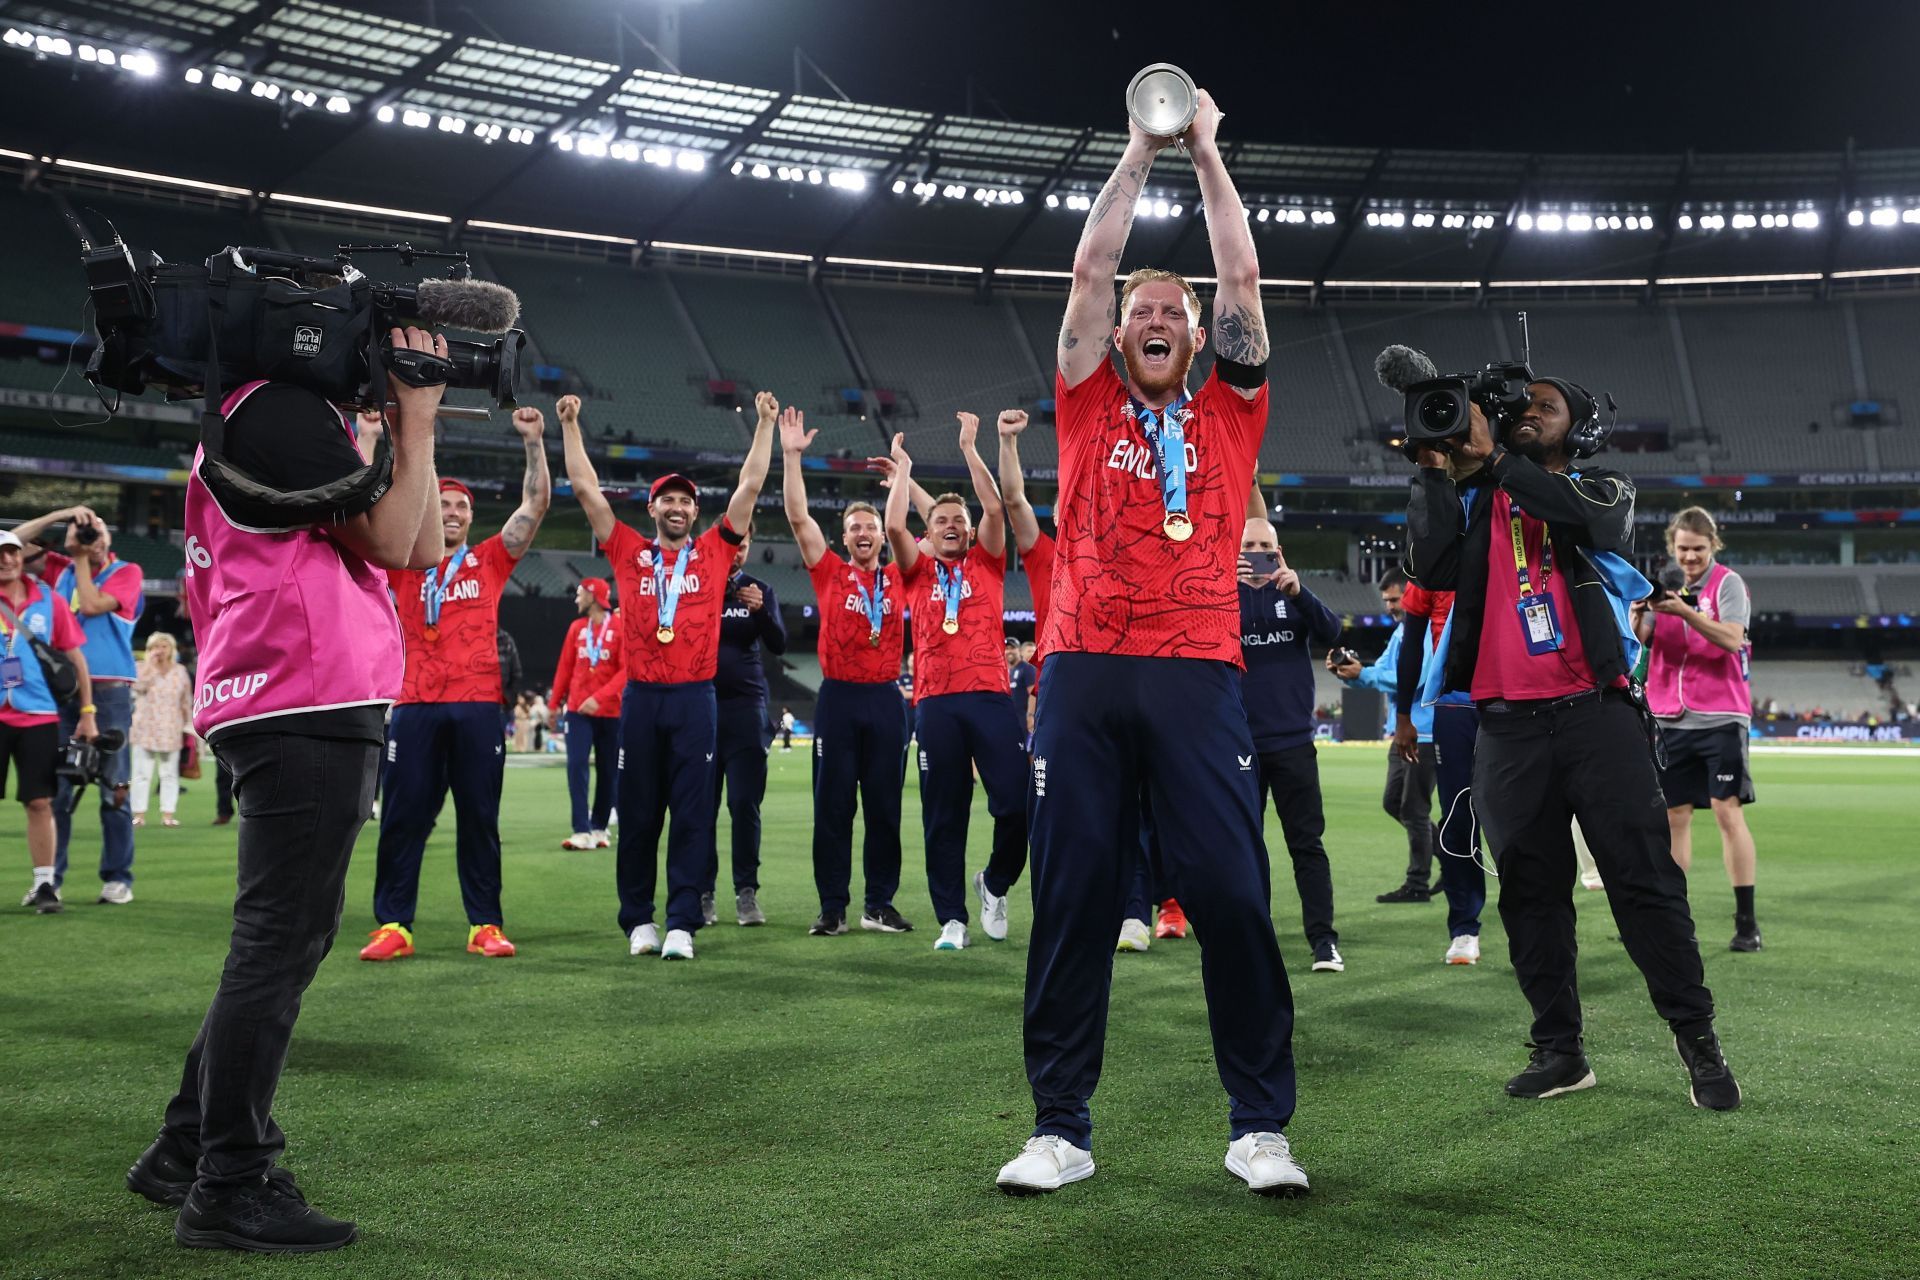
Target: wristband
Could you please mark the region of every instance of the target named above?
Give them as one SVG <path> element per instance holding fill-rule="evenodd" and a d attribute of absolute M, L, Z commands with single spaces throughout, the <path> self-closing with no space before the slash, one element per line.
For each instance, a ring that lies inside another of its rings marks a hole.
<path fill-rule="evenodd" d="M 1217 357 L 1215 363 L 1215 376 L 1223 383 L 1244 390 L 1258 390 L 1267 380 L 1265 360 L 1256 365 L 1244 364 L 1222 357 Z"/>
<path fill-rule="evenodd" d="M 92 704 L 87 704 L 79 708 L 78 714 L 83 715 L 92 715 L 96 713 L 97 707 Z"/>

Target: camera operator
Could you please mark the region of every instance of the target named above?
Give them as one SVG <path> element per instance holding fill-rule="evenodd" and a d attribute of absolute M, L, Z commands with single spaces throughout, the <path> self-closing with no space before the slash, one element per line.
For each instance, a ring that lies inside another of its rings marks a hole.
<path fill-rule="evenodd" d="M 3 788 L 9 765 L 14 777 L 16 796 L 26 811 L 26 837 L 33 868 L 32 886 L 21 904 L 43 915 L 63 910 L 56 877 L 54 796 L 66 783 L 55 774 L 64 740 L 60 721 L 64 713 L 51 692 L 45 671 L 22 630 L 65 655 L 75 666 L 79 684 L 73 736 L 90 742 L 99 736 L 82 627 L 62 598 L 32 581 L 23 571 L 23 542 L 15 532 L 0 530 L 0 594 L 6 606 L 0 613 L 0 781 Z"/>
<path fill-rule="evenodd" d="M 1408 842 L 1408 866 L 1401 886 L 1375 896 L 1378 903 L 1425 903 L 1431 900 L 1435 834 L 1431 815 L 1436 773 L 1433 741 L 1429 726 L 1420 730 L 1413 755 L 1389 749 L 1387 776 L 1381 804 L 1386 814 L 1404 827 Z M 1407 635 L 1402 601 L 1406 587 L 1406 574 L 1392 569 L 1382 578 L 1379 591 L 1383 606 L 1396 624 L 1383 651 L 1372 664 L 1363 666 L 1351 650 L 1340 649 L 1329 652 L 1326 666 L 1345 686 L 1372 689 L 1392 700 L 1397 697 L 1398 668 Z"/>
<path fill-rule="evenodd" d="M 83 505 L 56 510 L 16 527 L 14 533 L 26 543 L 57 522 L 66 521 L 65 555 L 49 551 L 38 573 L 55 594 L 67 601 L 81 626 L 97 707 L 97 723 L 103 733 L 119 732 L 123 742 L 132 725 L 133 684 L 138 674 L 132 651 L 132 633 L 144 606 L 142 569 L 112 554 L 112 534 L 98 514 Z M 128 791 L 131 755 L 124 745 L 109 755 L 107 773 L 98 789 L 102 843 L 99 863 L 100 903 L 125 904 L 132 901 L 134 838 Z M 67 869 L 72 823 L 74 782 L 62 777 L 53 805 L 56 828 L 55 887 L 62 887 Z M 64 708 L 60 720 L 62 742 L 74 736 L 78 718 L 72 708 Z"/>
<path fill-rule="evenodd" d="M 1575 970 L 1574 854 L 1569 818 L 1578 817 L 1601 871 L 1622 942 L 1647 982 L 1654 1005 L 1673 1030 L 1695 1105 L 1724 1110 L 1738 1106 L 1741 1094 L 1720 1050 L 1683 878 L 1673 860 L 1654 761 L 1652 724 L 1629 673 L 1626 600 L 1645 594 L 1648 585 L 1618 555 L 1631 549 L 1634 488 L 1626 477 L 1595 466 L 1571 470 L 1577 450 L 1592 452 L 1604 439 L 1593 397 L 1562 379 L 1532 381 L 1528 406 L 1504 425 L 1498 445 L 1479 403 L 1472 403 L 1467 436 L 1420 450 L 1408 515 L 1410 576 L 1427 590 L 1456 592 L 1440 691 L 1469 690 L 1482 715 L 1471 791 L 1500 875 L 1500 909 L 1516 974 L 1533 1010 L 1531 1063 L 1505 1086 L 1512 1097 L 1545 1098 L 1592 1086 L 1596 1080 L 1584 1052 Z M 1457 485 L 1446 468 L 1450 451 L 1464 479 Z"/>
<path fill-rule="evenodd" d="M 1710 802 L 1721 836 L 1724 862 L 1735 897 L 1735 934 L 1729 945 L 1734 952 L 1758 952 L 1763 946 L 1754 911 L 1755 847 L 1743 810 L 1756 799 L 1746 761 L 1751 714 L 1748 627 L 1752 606 L 1743 578 L 1715 560 L 1715 553 L 1724 547 L 1712 515 L 1694 506 L 1675 514 L 1666 532 L 1667 549 L 1684 576 L 1683 589 L 1666 588 L 1647 601 L 1637 603 L 1633 614 L 1637 636 L 1650 647 L 1646 692 L 1668 757 L 1660 781 L 1667 802 L 1673 857 L 1683 872 L 1690 871 L 1694 807 Z"/>
<path fill-rule="evenodd" d="M 127 1173 L 128 1188 L 158 1203 L 180 1205 L 174 1236 L 184 1246 L 305 1253 L 341 1247 L 356 1239 L 356 1227 L 309 1208 L 289 1173 L 275 1167 L 285 1139 L 270 1110 L 301 998 L 338 931 L 349 858 L 371 806 L 386 707 L 400 694 L 403 657 L 400 627 L 383 570 L 433 566 L 444 548 L 435 514 L 434 422 L 443 386 L 414 387 L 395 378 L 388 392 L 399 408 L 392 429 L 392 484 L 367 511 L 335 523 L 278 530 L 244 528 L 229 519 L 196 465 L 186 493 L 187 599 L 200 650 L 195 727 L 232 771 L 240 815 L 234 929 L 225 968 L 159 1136 Z M 250 477 L 279 490 L 317 487 L 350 475 L 364 465 L 350 422 L 316 393 L 289 384 L 251 382 L 226 397 L 228 459 Z M 392 331 L 393 346 L 445 357 L 446 339 L 412 328 Z"/>

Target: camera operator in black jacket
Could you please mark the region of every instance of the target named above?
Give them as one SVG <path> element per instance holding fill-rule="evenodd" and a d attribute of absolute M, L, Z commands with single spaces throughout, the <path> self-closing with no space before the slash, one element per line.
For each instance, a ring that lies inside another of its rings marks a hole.
<path fill-rule="evenodd" d="M 1465 479 L 1450 480 L 1441 448 L 1422 449 L 1409 507 L 1407 571 L 1423 588 L 1456 592 L 1441 691 L 1468 690 L 1482 714 L 1471 793 L 1500 875 L 1500 909 L 1514 969 L 1533 1011 L 1531 1064 L 1505 1086 L 1514 1097 L 1544 1098 L 1592 1086 L 1596 1079 L 1585 1056 L 1575 970 L 1574 853 L 1569 820 L 1578 817 L 1600 868 L 1621 939 L 1672 1029 L 1696 1105 L 1724 1110 L 1737 1106 L 1741 1096 L 1717 1040 L 1683 876 L 1673 862 L 1645 702 L 1630 681 L 1622 592 L 1647 586 L 1618 555 L 1631 550 L 1635 490 L 1629 478 L 1606 469 L 1573 464 L 1605 441 L 1594 399 L 1574 383 L 1545 378 L 1530 384 L 1531 403 L 1501 430 L 1499 443 L 1477 403 L 1466 435 L 1442 442 Z"/>

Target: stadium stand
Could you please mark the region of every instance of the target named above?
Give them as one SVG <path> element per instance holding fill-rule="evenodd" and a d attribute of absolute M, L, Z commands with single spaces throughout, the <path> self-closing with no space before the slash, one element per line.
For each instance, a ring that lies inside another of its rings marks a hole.
<path fill-rule="evenodd" d="M 1755 660 L 1752 665 L 1750 687 L 1756 708 L 1763 708 L 1768 700 L 1776 702 L 1782 714 L 1799 715 L 1822 709 L 1835 717 L 1853 719 L 1864 713 L 1885 714 L 1888 697 L 1869 679 L 1852 671 L 1850 664 L 1835 661 L 1783 660 Z"/>
<path fill-rule="evenodd" d="M 1891 572 L 1883 570 L 1874 574 L 1874 585 L 1880 611 L 1887 613 L 1903 613 L 1909 615 L 1920 615 L 1920 574 Z"/>
<path fill-rule="evenodd" d="M 0 454 L 80 461 L 157 467 L 175 470 L 188 466 L 192 457 L 191 447 L 176 449 L 142 446 L 119 440 L 67 432 L 0 432 Z M 83 381 L 75 393 L 92 390 Z"/>
<path fill-rule="evenodd" d="M 1797 566 L 1744 565 L 1739 568 L 1742 575 L 1750 580 L 1757 596 L 1756 609 L 1763 613 L 1794 613 L 1812 615 L 1852 616 L 1868 610 L 1864 570 L 1835 568 L 1812 573 Z"/>
<path fill-rule="evenodd" d="M 1822 467 L 1861 468 L 1868 462 L 1858 433 L 1832 429 L 1833 404 L 1852 399 L 1853 381 L 1844 324 L 1837 307 L 1795 300 L 1747 305 L 1698 304 L 1680 308 L 1680 320 L 1699 393 L 1703 420 L 1714 441 L 1714 457 L 1727 467 L 1792 468 L 1816 459 Z M 1821 424 L 1817 439 L 1810 438 L 1809 423 Z"/>
<path fill-rule="evenodd" d="M 1909 301 L 1867 300 L 1845 304 L 1854 309 L 1867 380 L 1868 397 L 1892 409 L 1895 424 L 1871 431 L 1882 466 L 1905 467 L 1920 466 L 1920 364 L 1916 364 L 1916 353 L 1920 353 L 1920 309 Z"/>

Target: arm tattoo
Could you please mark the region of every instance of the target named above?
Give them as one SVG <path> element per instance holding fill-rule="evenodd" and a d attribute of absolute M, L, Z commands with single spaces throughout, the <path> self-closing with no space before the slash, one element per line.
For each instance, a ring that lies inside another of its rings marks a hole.
<path fill-rule="evenodd" d="M 1269 343 L 1264 324 L 1264 314 L 1258 309 L 1242 305 L 1216 317 L 1217 342 L 1215 351 L 1219 357 L 1239 364 L 1256 366 L 1265 363 L 1269 354 Z"/>
<path fill-rule="evenodd" d="M 521 505 L 502 530 L 502 540 L 506 549 L 515 556 L 522 554 L 532 542 L 542 516 L 550 503 L 551 484 L 544 446 L 540 441 L 526 442 L 527 465 L 523 481 L 523 496 Z"/>

